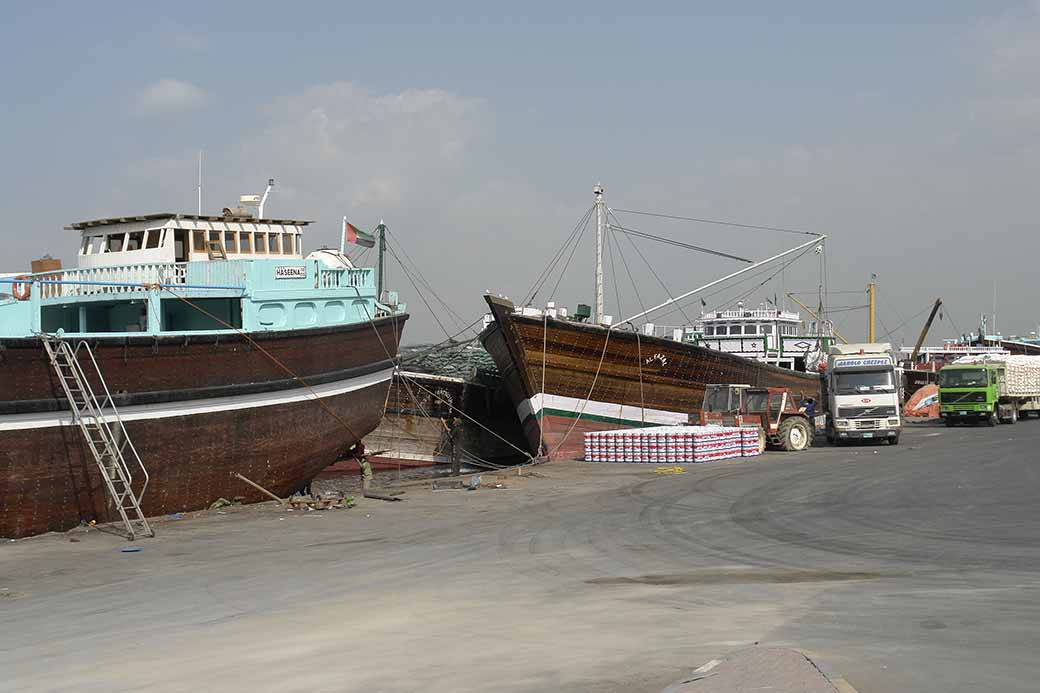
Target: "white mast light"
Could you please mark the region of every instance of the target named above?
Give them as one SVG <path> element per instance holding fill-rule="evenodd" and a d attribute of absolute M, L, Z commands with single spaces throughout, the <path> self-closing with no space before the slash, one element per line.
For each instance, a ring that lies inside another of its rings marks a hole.
<path fill-rule="evenodd" d="M 264 217 L 264 207 L 269 195 L 271 192 L 275 182 L 273 178 L 269 178 L 267 187 L 259 203 L 258 210 L 258 218 L 263 219 Z"/>

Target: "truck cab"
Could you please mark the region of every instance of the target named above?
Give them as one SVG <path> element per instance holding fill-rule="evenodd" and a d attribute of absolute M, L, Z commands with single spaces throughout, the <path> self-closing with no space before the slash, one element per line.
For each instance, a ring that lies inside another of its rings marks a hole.
<path fill-rule="evenodd" d="M 991 426 L 997 423 L 1014 424 L 1021 417 L 1040 414 L 1040 356 L 1004 354 L 966 357 L 941 369 L 939 375 L 939 393 L 940 415 L 949 427 L 960 422 L 983 422 Z"/>
<path fill-rule="evenodd" d="M 886 440 L 893 445 L 898 444 L 902 426 L 899 380 L 896 371 L 896 364 L 890 345 L 885 343 L 837 345 L 830 347 L 826 374 L 827 410 L 826 434 L 828 441 L 839 443 L 868 440 Z"/>
<path fill-rule="evenodd" d="M 717 425 L 740 426 L 742 422 L 744 395 L 751 386 L 746 384 L 710 384 L 705 386 L 705 393 L 702 408 L 700 414 L 700 423 L 704 425 L 713 424 Z"/>
<path fill-rule="evenodd" d="M 991 426 L 998 422 L 999 380 L 1003 377 L 1002 364 L 992 363 L 947 365 L 939 371 L 939 386 L 940 416 L 949 427 L 959 422 L 986 423 Z"/>

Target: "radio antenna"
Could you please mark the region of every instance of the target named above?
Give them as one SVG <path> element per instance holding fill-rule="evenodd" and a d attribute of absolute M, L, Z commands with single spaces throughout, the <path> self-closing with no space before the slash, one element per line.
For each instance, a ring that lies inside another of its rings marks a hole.
<path fill-rule="evenodd" d="M 198 159 L 198 183 L 197 187 L 198 201 L 198 215 L 202 216 L 202 174 L 203 152 L 200 148 Z"/>

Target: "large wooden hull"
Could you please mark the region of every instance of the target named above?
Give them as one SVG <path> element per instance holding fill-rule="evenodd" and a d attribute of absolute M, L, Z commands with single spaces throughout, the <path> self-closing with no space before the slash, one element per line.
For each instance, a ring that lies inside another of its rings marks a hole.
<path fill-rule="evenodd" d="M 531 454 L 541 453 L 552 459 L 581 457 L 585 431 L 652 425 L 684 424 L 701 408 L 706 384 L 724 383 L 790 387 L 796 394 L 820 398 L 820 376 L 775 367 L 753 360 L 684 343 L 565 320 L 517 315 L 510 301 L 487 296 L 495 321 L 481 334 L 481 341 L 495 360 L 522 423 Z"/>
<path fill-rule="evenodd" d="M 298 489 L 379 424 L 390 385 L 400 332 L 407 315 L 360 325 L 253 335 L 267 355 L 236 335 L 202 335 L 176 339 L 90 340 L 129 436 L 151 477 L 141 505 L 149 516 L 206 508 L 216 499 L 242 497 L 249 503 L 265 497 L 233 476 L 236 471 L 282 496 Z M 0 340 L 0 536 L 14 538 L 72 527 L 84 520 L 110 521 L 117 518 L 96 465 L 72 419 L 41 345 L 34 340 Z M 273 362 L 268 353 L 309 384 L 304 387 Z"/>

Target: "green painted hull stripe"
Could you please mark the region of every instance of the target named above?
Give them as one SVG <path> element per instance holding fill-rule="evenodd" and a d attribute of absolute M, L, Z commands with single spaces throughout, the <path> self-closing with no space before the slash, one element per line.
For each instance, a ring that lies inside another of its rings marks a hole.
<path fill-rule="evenodd" d="M 621 418 L 590 414 L 586 414 L 581 415 L 581 420 L 584 420 L 605 423 L 620 424 L 632 427 L 648 427 L 661 426 L 661 423 L 651 422 L 645 422 Z M 567 410 L 548 408 L 543 408 L 537 415 L 538 420 L 541 420 L 542 416 L 546 414 L 559 417 L 573 419 L 578 418 L 577 413 Z"/>

